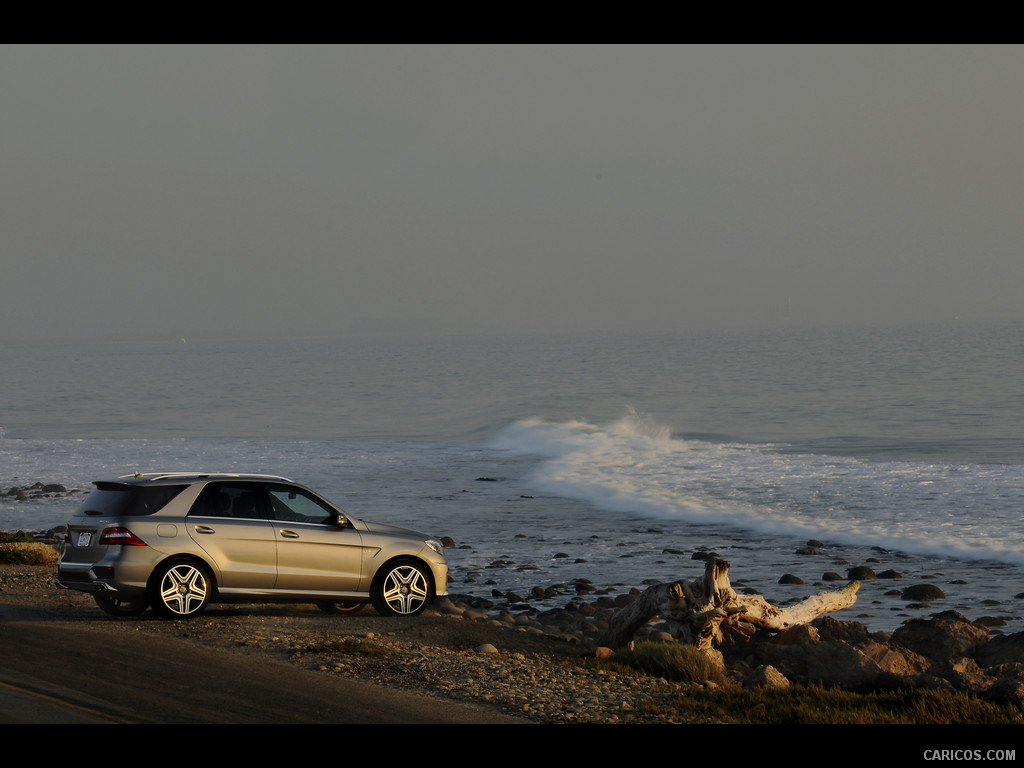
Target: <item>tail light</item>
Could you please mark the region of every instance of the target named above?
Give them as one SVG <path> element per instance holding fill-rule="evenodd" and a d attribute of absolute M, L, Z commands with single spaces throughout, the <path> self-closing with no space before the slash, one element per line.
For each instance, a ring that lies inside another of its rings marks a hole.
<path fill-rule="evenodd" d="M 105 528 L 100 534 L 99 541 L 99 545 L 121 545 L 146 546 L 145 542 L 140 539 L 127 528 L 119 527 Z"/>

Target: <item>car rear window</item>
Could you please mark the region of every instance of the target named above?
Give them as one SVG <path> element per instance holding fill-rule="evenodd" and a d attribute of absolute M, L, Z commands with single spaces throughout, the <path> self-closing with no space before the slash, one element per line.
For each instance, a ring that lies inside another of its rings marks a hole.
<path fill-rule="evenodd" d="M 77 513 L 93 516 L 133 517 L 150 515 L 160 510 L 184 489 L 187 485 L 163 486 L 136 486 L 113 484 L 98 484 L 97 489 L 88 496 L 79 509 Z"/>

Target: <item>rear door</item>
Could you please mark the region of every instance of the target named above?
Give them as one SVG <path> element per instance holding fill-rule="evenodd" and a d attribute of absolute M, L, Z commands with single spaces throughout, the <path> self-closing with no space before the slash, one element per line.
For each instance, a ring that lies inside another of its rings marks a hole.
<path fill-rule="evenodd" d="M 200 494 L 188 515 L 187 530 L 200 547 L 209 554 L 219 571 L 218 582 L 222 589 L 273 590 L 277 576 L 277 551 L 274 531 L 266 516 L 266 499 L 261 484 L 236 481 L 209 483 Z"/>

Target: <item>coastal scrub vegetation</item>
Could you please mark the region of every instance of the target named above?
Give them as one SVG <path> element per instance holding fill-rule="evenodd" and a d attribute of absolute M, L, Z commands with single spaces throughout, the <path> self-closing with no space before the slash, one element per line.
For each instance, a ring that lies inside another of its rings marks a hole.
<path fill-rule="evenodd" d="M 638 671 L 646 675 L 663 678 L 672 682 L 699 683 L 706 681 L 721 682 L 723 677 L 721 669 L 712 662 L 707 655 L 694 646 L 674 643 L 656 642 L 641 642 L 628 649 L 617 651 L 613 659 L 594 661 L 595 666 L 602 668 L 625 668 L 632 671 Z"/>
<path fill-rule="evenodd" d="M 903 690 L 886 692 L 858 693 L 814 686 L 795 685 L 784 689 L 749 690 L 736 688 L 703 690 L 680 696 L 672 703 L 674 707 L 707 722 L 743 724 L 825 724 L 829 725 L 884 724 L 952 725 L 965 724 L 992 724 L 1024 725 L 1024 714 L 1019 709 L 984 701 L 964 693 L 933 690 Z M 656 707 L 664 708 L 667 702 L 659 702 Z"/>
<path fill-rule="evenodd" d="M 0 531 L 0 543 L 8 543 L 29 542 L 34 541 L 33 537 L 30 534 L 22 532 L 8 532 Z"/>
<path fill-rule="evenodd" d="M 31 535 L 26 533 L 18 533 L 0 532 L 0 564 L 27 565 L 53 565 L 59 556 L 57 549 L 51 545 L 35 541 Z"/>
<path fill-rule="evenodd" d="M 650 714 L 682 712 L 703 722 L 748 724 L 1024 724 L 1024 712 L 1016 708 L 982 700 L 961 692 L 916 689 L 860 693 L 814 685 L 791 685 L 783 689 L 749 689 L 727 684 L 720 670 L 695 647 L 661 642 L 644 642 L 618 652 L 611 659 L 588 659 L 583 662 L 588 667 L 660 677 L 670 682 L 693 684 L 672 697 L 641 702 L 636 706 Z"/>

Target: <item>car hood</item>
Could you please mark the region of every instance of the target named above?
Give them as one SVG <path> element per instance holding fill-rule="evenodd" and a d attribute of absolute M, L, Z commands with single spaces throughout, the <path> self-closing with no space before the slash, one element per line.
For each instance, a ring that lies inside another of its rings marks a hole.
<path fill-rule="evenodd" d="M 369 533 L 377 533 L 391 535 L 399 535 L 421 540 L 432 538 L 424 533 L 411 529 L 349 518 L 349 521 L 359 530 Z"/>

